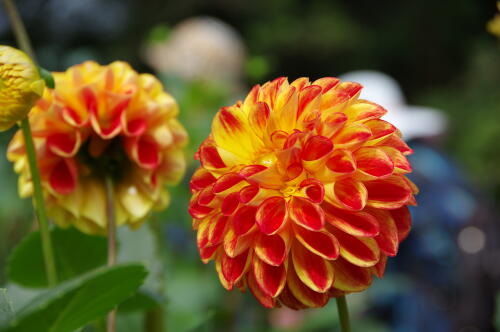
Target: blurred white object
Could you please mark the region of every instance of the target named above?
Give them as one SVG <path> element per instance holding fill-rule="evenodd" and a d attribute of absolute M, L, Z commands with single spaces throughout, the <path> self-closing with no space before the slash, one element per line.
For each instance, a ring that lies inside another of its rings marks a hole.
<path fill-rule="evenodd" d="M 185 20 L 174 27 L 170 36 L 165 41 L 148 46 L 145 54 L 147 62 L 157 71 L 176 75 L 186 80 L 198 79 L 211 81 L 238 82 L 242 77 L 245 52 L 243 41 L 234 28 L 216 18 L 208 17 L 195 17 Z"/>
<path fill-rule="evenodd" d="M 447 120 L 444 114 L 439 110 L 428 107 L 407 105 L 402 91 L 398 83 L 391 77 L 381 72 L 366 70 L 349 72 L 338 77 L 344 81 L 350 81 L 359 83 L 363 85 L 360 98 L 375 102 L 385 108 L 389 112 L 382 118 L 397 127 L 402 132 L 404 140 L 436 136 L 444 133 L 447 127 Z"/>

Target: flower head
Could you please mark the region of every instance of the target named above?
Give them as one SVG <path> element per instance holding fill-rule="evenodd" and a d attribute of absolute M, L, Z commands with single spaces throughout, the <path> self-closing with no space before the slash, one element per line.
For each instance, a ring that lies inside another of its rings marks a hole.
<path fill-rule="evenodd" d="M 33 106 L 34 102 L 42 96 L 45 84 L 32 60 L 23 52 L 8 46 L 0 45 L 0 131 L 5 131 L 24 118 Z"/>
<path fill-rule="evenodd" d="M 134 228 L 139 227 L 152 209 L 161 209 L 168 205 L 169 197 L 164 185 L 179 180 L 186 168 L 182 149 L 186 142 L 187 136 L 181 124 L 177 121 L 178 107 L 173 97 L 164 91 L 162 85 L 153 75 L 139 74 L 124 62 L 115 62 L 103 67 L 94 62 L 86 62 L 69 68 L 66 72 L 54 73 L 56 84 L 55 90 L 47 89 L 30 114 L 29 119 L 32 127 L 49 215 L 61 226 L 73 225 L 87 233 L 105 233 L 106 226 L 105 197 L 105 177 L 112 177 L 114 186 L 117 225 L 128 224 Z M 10 144 L 7 157 L 15 163 L 15 170 L 19 175 L 19 192 L 23 198 L 32 194 L 32 186 L 21 133 L 17 132 Z"/>
<path fill-rule="evenodd" d="M 401 134 L 393 125 L 379 118 L 387 112 L 381 106 L 358 98 L 362 85 L 333 78 L 321 78 L 311 83 L 307 78 L 300 78 L 289 84 L 286 78 L 279 78 L 262 86 L 254 86 L 244 101 L 220 110 L 213 121 L 211 134 L 201 145 L 197 154 L 202 166 L 194 173 L 190 184 L 193 196 L 190 205 L 200 255 L 204 263 L 214 259 L 221 283 L 227 289 L 248 287 L 263 306 L 270 307 L 284 305 L 295 309 L 324 306 L 331 297 L 364 290 L 371 284 L 372 275 L 383 276 L 387 256 L 395 256 L 400 242 L 408 235 L 411 221 L 407 206 L 415 203 L 416 187 L 404 176 L 412 170 L 406 156 L 412 151 L 401 139 Z"/>

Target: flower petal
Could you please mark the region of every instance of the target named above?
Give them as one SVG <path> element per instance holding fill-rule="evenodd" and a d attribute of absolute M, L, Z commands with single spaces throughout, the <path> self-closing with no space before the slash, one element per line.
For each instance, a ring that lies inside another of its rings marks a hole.
<path fill-rule="evenodd" d="M 240 254 L 246 250 L 252 245 L 253 245 L 255 240 L 256 232 L 252 231 L 247 232 L 247 234 L 240 236 L 237 235 L 232 227 L 228 227 L 223 241 L 224 249 L 225 253 L 230 257 L 234 257 Z"/>
<path fill-rule="evenodd" d="M 340 255 L 345 259 L 356 266 L 365 267 L 369 267 L 374 265 L 378 262 L 380 255 L 380 251 L 375 240 L 371 238 L 355 237 L 341 231 L 332 230 L 332 232 L 338 240 L 340 244 Z"/>
<path fill-rule="evenodd" d="M 250 256 L 248 250 L 235 257 L 230 257 L 221 251 L 219 256 L 216 260 L 216 268 L 219 275 L 220 280 L 222 284 L 226 289 L 231 290 L 238 281 L 242 278 L 249 266 L 250 260 Z"/>
<path fill-rule="evenodd" d="M 379 234 L 379 227 L 377 219 L 370 214 L 363 211 L 357 212 L 351 212 L 336 208 L 330 204 L 323 202 L 322 207 L 325 212 L 325 219 L 330 225 L 334 226 L 344 232 L 354 236 L 367 237 L 373 237 Z"/>
<path fill-rule="evenodd" d="M 373 177 L 385 177 L 393 173 L 394 168 L 394 164 L 390 157 L 382 150 L 375 147 L 362 147 L 354 152 L 354 157 L 355 157 L 358 170 Z"/>
<path fill-rule="evenodd" d="M 367 212 L 376 217 L 378 221 L 380 232 L 375 238 L 380 249 L 384 253 L 389 256 L 394 256 L 397 254 L 399 241 L 398 240 L 398 231 L 395 223 L 390 212 L 388 211 L 377 209 L 367 209 Z"/>
<path fill-rule="evenodd" d="M 388 210 L 392 216 L 398 231 L 398 241 L 400 242 L 404 240 L 408 235 L 410 231 L 411 227 L 411 215 L 409 211 L 408 207 L 405 206 L 398 209 L 392 210 Z"/>
<path fill-rule="evenodd" d="M 54 165 L 49 177 L 49 181 L 51 188 L 59 194 L 64 195 L 68 195 L 74 191 L 77 183 L 78 174 L 76 162 L 72 159 L 61 159 L 58 163 Z"/>
<path fill-rule="evenodd" d="M 412 196 L 412 192 L 408 185 L 400 176 L 395 175 L 388 178 L 366 182 L 365 185 L 368 192 L 368 196 L 367 205 L 375 208 L 390 209 L 396 209 L 405 205 Z"/>
<path fill-rule="evenodd" d="M 313 291 L 320 293 L 326 292 L 332 285 L 334 278 L 334 272 L 330 263 L 321 257 L 313 253 L 300 244 L 296 243 L 292 248 L 292 253 L 293 265 L 299 279 L 309 288 Z"/>
<path fill-rule="evenodd" d="M 322 183 L 318 180 L 314 178 L 308 178 L 300 183 L 299 187 L 301 192 L 304 197 L 308 198 L 311 202 L 321 204 L 324 198 L 324 187 Z"/>
<path fill-rule="evenodd" d="M 340 208 L 356 211 L 362 210 L 366 205 L 368 194 L 367 190 L 364 184 L 351 178 L 346 178 L 335 182 L 327 184 L 325 187 L 325 200 L 330 203 Z"/>
<path fill-rule="evenodd" d="M 257 208 L 253 206 L 241 206 L 234 214 L 232 218 L 232 223 L 234 228 L 235 234 L 239 236 L 247 233 L 255 225 Z"/>
<path fill-rule="evenodd" d="M 371 285 L 372 279 L 371 274 L 369 269 L 363 268 L 356 266 L 341 258 L 340 258 L 332 263 L 335 273 L 335 280 L 333 286 L 337 289 L 348 292 L 357 292 L 362 291 L 366 289 Z"/>
<path fill-rule="evenodd" d="M 287 287 L 290 291 L 291 295 L 300 302 L 307 307 L 314 308 L 322 307 L 327 303 L 329 298 L 328 293 L 324 292 L 317 292 L 306 286 L 297 275 L 294 269 L 289 268 L 287 274 Z M 284 290 L 283 295 L 286 295 L 286 290 Z"/>
<path fill-rule="evenodd" d="M 339 244 L 337 240 L 333 235 L 326 231 L 320 231 L 316 232 L 310 231 L 300 227 L 295 227 L 295 236 L 303 246 L 311 252 L 323 258 L 328 260 L 332 260 L 336 259 L 339 255 Z"/>
<path fill-rule="evenodd" d="M 350 121 L 365 121 L 380 118 L 388 112 L 383 107 L 375 103 L 365 100 L 359 100 L 358 102 L 351 105 L 347 108 L 345 112 L 348 116 Z"/>
<path fill-rule="evenodd" d="M 258 225 L 261 232 L 267 235 L 274 234 L 282 228 L 285 223 L 287 215 L 287 210 L 286 201 L 282 198 L 284 197 L 276 196 L 274 197 L 270 197 L 265 200 L 260 205 L 256 213 L 256 220 Z"/>
<path fill-rule="evenodd" d="M 191 190 L 199 190 L 203 189 L 207 187 L 216 181 L 216 179 L 210 172 L 205 169 L 201 167 L 194 172 L 190 182 L 190 186 Z"/>
<path fill-rule="evenodd" d="M 255 277 L 253 273 L 249 273 L 247 278 L 248 286 L 250 290 L 257 300 L 266 308 L 272 308 L 276 306 L 276 300 L 270 296 L 264 293 L 264 292 L 257 282 Z"/>
<path fill-rule="evenodd" d="M 278 234 L 272 235 L 267 235 L 261 234 L 258 239 L 255 245 L 255 252 L 258 257 L 263 261 L 271 265 L 278 266 L 282 264 L 286 258 L 288 249 L 287 241 L 285 241 L 285 238 Z"/>
<path fill-rule="evenodd" d="M 253 273 L 255 277 L 256 282 L 264 294 L 273 298 L 279 295 L 285 285 L 286 279 L 286 270 L 284 265 L 276 266 L 271 265 L 267 264 L 261 260 L 257 257 L 253 257 Z"/>
<path fill-rule="evenodd" d="M 305 199 L 298 197 L 293 197 L 289 203 L 288 209 L 290 217 L 295 223 L 307 229 L 314 231 L 318 231 L 323 227 L 324 223 L 324 214 L 322 209 L 318 205 L 311 202 L 307 199 Z"/>
<path fill-rule="evenodd" d="M 214 194 L 218 194 L 222 195 L 226 194 L 230 191 L 232 192 L 241 190 L 239 189 L 246 184 L 241 183 L 244 179 L 242 176 L 234 172 L 230 172 L 232 173 L 227 173 L 222 176 L 218 178 L 214 185 L 213 190 Z"/>

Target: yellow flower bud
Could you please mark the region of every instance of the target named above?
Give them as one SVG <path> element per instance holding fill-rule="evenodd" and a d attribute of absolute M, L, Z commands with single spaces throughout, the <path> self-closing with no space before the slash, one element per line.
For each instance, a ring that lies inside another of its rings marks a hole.
<path fill-rule="evenodd" d="M 44 80 L 42 79 L 36 66 L 30 58 L 24 52 L 8 46 L 0 45 L 0 131 L 5 131 L 24 118 L 38 99 L 42 96 L 45 85 Z"/>

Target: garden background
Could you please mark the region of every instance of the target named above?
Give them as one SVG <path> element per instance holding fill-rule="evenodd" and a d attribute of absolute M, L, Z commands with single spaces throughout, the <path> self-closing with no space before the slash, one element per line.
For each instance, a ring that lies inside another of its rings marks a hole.
<path fill-rule="evenodd" d="M 498 288 L 500 253 L 495 237 L 486 237 L 486 243 L 476 252 L 461 251 L 458 239 L 461 230 L 473 224 L 485 232 L 499 230 L 500 179 L 500 41 L 485 30 L 486 23 L 496 14 L 495 1 L 451 0 L 439 1 L 425 0 L 409 2 L 387 1 L 303 1 L 295 0 L 215 1 L 49 0 L 18 0 L 17 4 L 33 42 L 40 63 L 49 70 L 58 71 L 90 58 L 104 64 L 117 60 L 127 60 L 137 71 L 157 74 L 181 106 L 180 118 L 191 136 L 186 158 L 189 166 L 184 180 L 176 187 L 171 188 L 172 200 L 169 210 L 153 215 L 146 226 L 135 232 L 124 228 L 119 230 L 120 246 L 119 261 L 143 261 L 151 270 L 145 287 L 155 294 L 166 293 L 165 325 L 170 331 L 331 331 L 337 319 L 333 301 L 325 309 L 298 313 L 262 309 L 249 293 L 227 292 L 220 285 L 212 266 L 203 265 L 199 258 L 187 208 L 189 198 L 188 181 L 198 162 L 193 159 L 194 152 L 209 132 L 211 119 L 221 106 L 232 104 L 254 84 L 261 83 L 279 76 L 315 78 L 340 75 L 353 70 L 370 69 L 387 73 L 400 83 L 409 104 L 429 106 L 441 110 L 448 117 L 448 130 L 433 145 L 458 173 L 469 198 L 458 195 L 443 197 L 437 191 L 431 200 L 445 201 L 453 211 L 469 201 L 475 212 L 462 224 L 448 225 L 446 237 L 430 228 L 427 235 L 436 260 L 443 251 L 443 269 L 451 271 L 448 282 L 458 285 L 448 291 L 467 289 L 478 297 L 482 312 L 461 325 L 450 318 L 452 326 L 476 328 L 469 331 L 485 331 L 500 327 L 500 314 L 495 314 L 494 298 Z M 396 319 L 391 305 L 422 285 L 418 281 L 390 270 L 387 277 L 362 294 L 349 296 L 355 331 L 420 331 L 416 326 L 399 329 L 405 317 Z M 11 250 L 32 229 L 30 201 L 20 199 L 17 194 L 17 178 L 5 156 L 6 146 L 15 130 L 0 134 L 0 286 L 6 285 L 5 264 Z M 215 35 L 196 36 L 196 28 L 179 40 L 176 26 L 182 23 L 194 25 L 200 23 L 225 28 L 225 23 L 235 31 L 226 32 L 227 40 L 217 41 Z M 176 71 L 174 58 L 169 65 L 158 60 L 182 49 L 182 62 L 205 60 L 200 66 L 207 69 L 190 76 Z M 139 331 L 144 319 L 143 313 L 124 310 L 118 316 L 118 331 Z M 36 291 L 7 284 L 14 307 L 23 306 Z M 0 9 L 0 44 L 15 45 L 5 12 Z M 219 50 L 203 54 L 204 48 L 196 48 L 200 39 L 213 39 Z M 428 318 L 438 331 L 447 331 L 439 327 L 448 308 Z M 443 290 L 430 288 L 423 293 L 433 298 L 442 296 Z M 423 249 L 410 237 L 407 251 Z M 439 160 L 428 160 L 428 167 L 438 169 Z M 397 265 L 399 256 L 394 259 L 394 271 L 400 271 Z M 184 21 L 194 17 L 206 17 L 198 21 Z M 445 224 L 449 221 L 436 219 L 432 222 Z M 450 251 L 454 262 L 448 261 Z"/>

